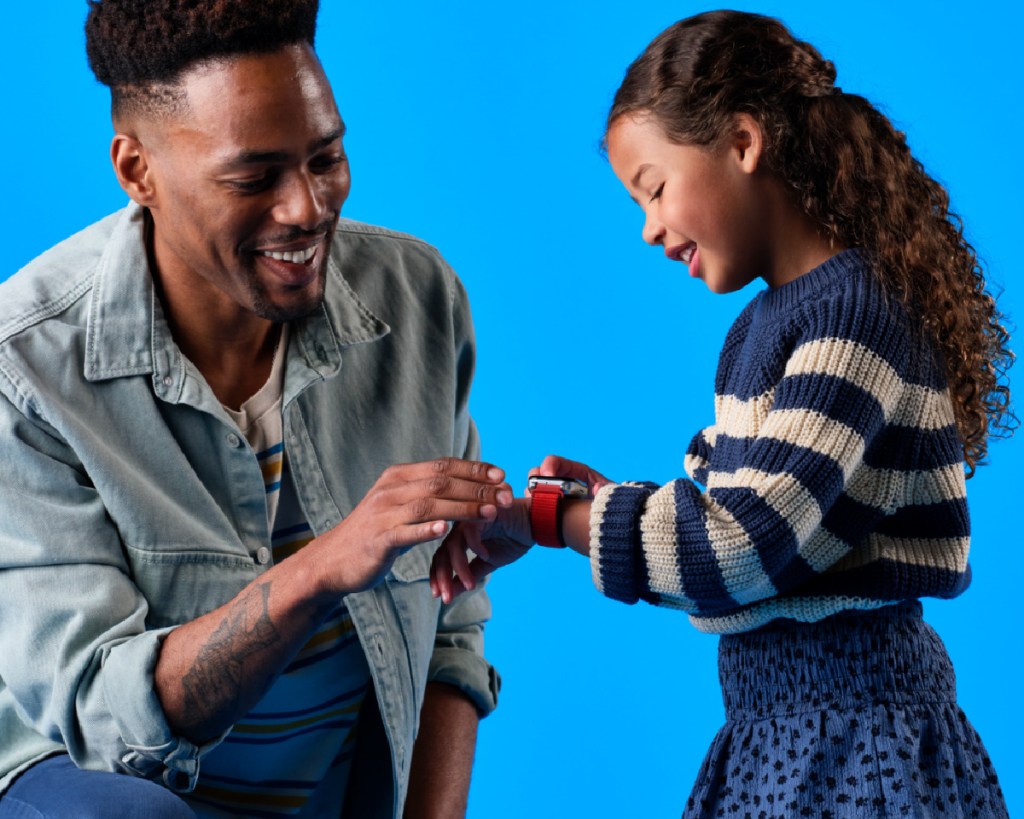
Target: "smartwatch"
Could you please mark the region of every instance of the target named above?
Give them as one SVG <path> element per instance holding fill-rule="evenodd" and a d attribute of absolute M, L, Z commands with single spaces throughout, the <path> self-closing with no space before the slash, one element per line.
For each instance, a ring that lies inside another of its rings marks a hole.
<path fill-rule="evenodd" d="M 563 499 L 567 497 L 589 497 L 589 489 L 586 483 L 574 478 L 531 475 L 528 479 L 528 488 L 531 494 L 530 517 L 532 537 L 537 544 L 549 547 L 565 547 L 562 530 Z"/>

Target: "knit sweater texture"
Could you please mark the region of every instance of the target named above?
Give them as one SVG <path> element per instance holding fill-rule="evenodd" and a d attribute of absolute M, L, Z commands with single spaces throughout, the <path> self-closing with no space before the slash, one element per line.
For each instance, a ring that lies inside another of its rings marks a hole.
<path fill-rule="evenodd" d="M 698 629 L 714 634 L 748 631 L 780 617 L 812 622 L 846 609 L 870 609 L 924 596 L 947 598 L 963 593 L 971 578 L 967 560 L 970 534 L 961 445 L 940 360 L 911 328 L 901 305 L 886 296 L 859 251 L 849 249 L 783 287 L 762 290 L 744 309 L 726 336 L 716 375 L 715 423 L 695 435 L 685 455 L 686 477 L 659 486 L 648 483 L 611 484 L 597 492 L 591 517 L 591 561 L 595 584 L 607 596 L 630 603 L 640 600 L 685 611 Z"/>

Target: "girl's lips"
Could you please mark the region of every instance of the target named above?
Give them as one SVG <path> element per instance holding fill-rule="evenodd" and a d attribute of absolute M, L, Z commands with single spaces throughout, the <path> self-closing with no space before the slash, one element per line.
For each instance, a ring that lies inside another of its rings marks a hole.
<path fill-rule="evenodd" d="M 699 277 L 700 269 L 700 258 L 699 249 L 694 245 L 688 261 L 689 267 L 689 275 L 694 278 Z"/>
<path fill-rule="evenodd" d="M 684 263 L 689 264 L 697 248 L 696 243 L 692 242 L 688 242 L 683 244 L 678 245 L 665 249 L 665 255 L 670 259 Z"/>

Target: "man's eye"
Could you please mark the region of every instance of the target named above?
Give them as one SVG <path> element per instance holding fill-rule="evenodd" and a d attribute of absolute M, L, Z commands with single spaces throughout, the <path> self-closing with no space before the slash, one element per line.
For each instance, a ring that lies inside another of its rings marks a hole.
<path fill-rule="evenodd" d="M 245 193 L 254 193 L 263 191 L 269 188 L 273 183 L 273 175 L 264 175 L 257 178 L 249 179 L 241 179 L 229 180 L 228 184 L 237 191 Z"/>
<path fill-rule="evenodd" d="M 341 165 L 347 161 L 347 157 L 342 154 L 337 155 L 329 155 L 316 158 L 311 163 L 311 167 L 314 172 L 321 173 L 326 173 Z"/>

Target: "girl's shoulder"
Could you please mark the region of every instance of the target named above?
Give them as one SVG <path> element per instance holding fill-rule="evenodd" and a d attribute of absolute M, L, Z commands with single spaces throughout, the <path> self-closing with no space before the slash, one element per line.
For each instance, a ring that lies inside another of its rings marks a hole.
<path fill-rule="evenodd" d="M 781 287 L 762 291 L 752 306 L 751 323 L 773 335 L 782 333 L 796 344 L 820 338 L 863 345 L 894 364 L 906 358 L 911 326 L 900 302 L 886 293 L 878 276 L 860 250 L 843 251 L 797 279 Z"/>

